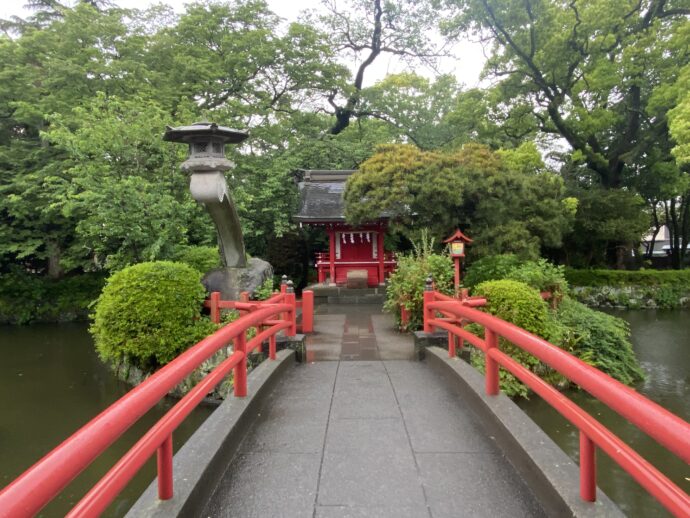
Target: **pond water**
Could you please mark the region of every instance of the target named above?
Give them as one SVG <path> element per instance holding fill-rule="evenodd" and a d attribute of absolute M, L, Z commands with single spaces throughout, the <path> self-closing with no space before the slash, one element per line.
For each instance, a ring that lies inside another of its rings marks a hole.
<path fill-rule="evenodd" d="M 686 310 L 650 310 L 609 312 L 630 322 L 634 347 L 647 378 L 635 387 L 639 392 L 686 420 L 690 420 L 690 312 Z M 568 396 L 584 409 L 609 428 L 685 491 L 690 493 L 690 467 L 600 402 L 581 391 L 569 391 Z M 671 516 L 628 475 L 604 454 L 597 451 L 597 483 L 619 506 L 630 517 Z M 572 458 L 577 460 L 579 452 L 579 435 L 577 430 L 536 395 L 528 401 L 523 401 L 518 404 Z"/>
<path fill-rule="evenodd" d="M 67 437 L 128 391 L 130 387 L 119 381 L 101 362 L 95 352 L 86 324 L 47 324 L 27 326 L 0 326 L 0 488 L 5 486 Z M 174 404 L 175 400 L 164 400 L 141 419 L 41 512 L 41 516 L 63 516 L 80 498 L 148 428 Z M 104 516 L 123 516 L 141 493 L 156 476 L 155 455 L 110 507 Z M 198 407 L 173 435 L 176 451 L 214 409 L 207 407 Z"/>

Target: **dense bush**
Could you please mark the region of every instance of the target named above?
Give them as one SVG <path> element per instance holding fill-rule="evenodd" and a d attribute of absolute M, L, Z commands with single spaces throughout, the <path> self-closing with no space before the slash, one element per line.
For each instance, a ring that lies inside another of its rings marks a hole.
<path fill-rule="evenodd" d="M 146 372 L 150 372 L 172 360 L 184 350 L 218 328 L 207 319 L 200 316 L 200 310 L 206 293 L 200 282 L 200 273 L 190 266 L 180 263 L 162 261 L 143 263 L 127 267 L 111 276 L 97 302 L 90 331 L 94 337 L 96 347 L 102 359 L 117 365 L 124 363 L 137 367 Z"/>
<path fill-rule="evenodd" d="M 586 286 L 590 287 L 601 286 L 621 287 L 622 286 L 654 286 L 667 285 L 686 286 L 690 289 L 690 269 L 686 270 L 640 270 L 636 271 L 618 270 L 587 270 L 565 269 L 565 276 L 568 282 L 573 286 Z"/>
<path fill-rule="evenodd" d="M 274 293 L 274 277 L 266 279 L 263 284 L 256 289 L 252 295 L 253 300 L 265 300 L 271 297 Z"/>
<path fill-rule="evenodd" d="M 540 296 L 539 291 L 522 282 L 511 280 L 485 281 L 475 288 L 475 294 L 487 297 L 487 304 L 485 308 L 487 312 L 511 323 L 547 340 L 552 340 L 556 328 L 546 304 Z M 545 378 L 550 382 L 556 384 L 562 383 L 562 378 L 533 356 L 501 338 L 500 343 L 501 350 L 526 367 Z M 527 387 L 511 374 L 500 368 L 500 384 L 502 392 L 512 397 L 519 396 L 526 397 L 528 393 Z M 485 359 L 482 353 L 472 354 L 472 364 L 483 373 Z M 479 330 L 476 325 L 470 331 L 475 332 Z"/>
<path fill-rule="evenodd" d="M 174 257 L 175 262 L 187 264 L 203 274 L 221 266 L 220 255 L 217 247 L 203 246 L 181 246 L 176 249 Z"/>
<path fill-rule="evenodd" d="M 470 287 L 474 287 L 481 283 L 486 281 L 502 279 L 506 278 L 508 274 L 524 263 L 516 255 L 510 254 L 488 256 L 473 262 L 471 264 L 467 270 L 463 279 L 463 285 Z"/>
<path fill-rule="evenodd" d="M 539 336 L 547 337 L 549 315 L 547 306 L 537 290 L 522 282 L 511 280 L 498 280 L 483 282 L 475 288 L 474 294 L 486 297 L 487 303 L 485 308 L 487 312 Z"/>
<path fill-rule="evenodd" d="M 559 306 L 556 312 L 556 317 L 559 324 L 572 333 L 570 338 L 572 345 L 571 353 L 587 363 L 603 371 L 621 382 L 629 385 L 644 378 L 644 374 L 633 351 L 630 339 L 630 331 L 627 322 L 621 319 L 590 308 L 570 298 L 565 298 Z"/>
<path fill-rule="evenodd" d="M 487 297 L 487 308 L 488 312 L 540 336 L 621 382 L 629 385 L 642 379 L 644 375 L 632 347 L 629 328 L 624 320 L 589 308 L 566 296 L 555 310 L 549 311 L 537 292 L 524 284 L 509 280 L 484 282 L 475 289 L 477 294 Z M 569 383 L 563 376 L 527 353 L 507 342 L 502 340 L 501 345 L 502 350 L 550 383 L 565 388 Z M 508 396 L 527 396 L 528 389 L 509 373 L 501 370 L 501 388 Z M 484 372 L 484 354 L 476 354 L 471 357 L 473 365 Z M 471 330 L 477 332 L 477 326 Z"/>
<path fill-rule="evenodd" d="M 406 329 L 419 329 L 423 322 L 423 294 L 426 278 L 430 273 L 433 277 L 436 290 L 448 294 L 452 294 L 454 289 L 454 267 L 451 258 L 446 254 L 434 254 L 429 248 L 415 250 L 412 254 L 399 256 L 396 271 L 389 277 L 386 302 L 384 306 L 387 310 L 396 315 L 400 324 L 400 305 L 404 306 L 410 315 L 410 321 Z"/>
<path fill-rule="evenodd" d="M 101 274 L 91 273 L 71 276 L 60 279 L 51 279 L 46 277 L 28 273 L 19 269 L 0 275 L 0 323 L 23 324 L 39 321 L 45 322 L 68 321 L 87 318 L 89 305 L 98 297 L 106 278 Z"/>
<path fill-rule="evenodd" d="M 471 264 L 464 279 L 464 284 L 471 287 L 486 281 L 504 279 L 510 279 L 522 282 L 541 291 L 547 291 L 553 293 L 560 299 L 567 290 L 567 283 L 562 266 L 556 266 L 544 259 L 539 259 L 535 261 L 524 261 L 511 254 L 506 254 L 483 258 Z"/>
<path fill-rule="evenodd" d="M 507 274 L 506 278 L 522 282 L 542 292 L 551 292 L 559 301 L 567 291 L 568 284 L 564 275 L 564 268 L 561 266 L 556 266 L 544 259 L 540 259 L 536 261 L 528 261 L 515 268 Z"/>

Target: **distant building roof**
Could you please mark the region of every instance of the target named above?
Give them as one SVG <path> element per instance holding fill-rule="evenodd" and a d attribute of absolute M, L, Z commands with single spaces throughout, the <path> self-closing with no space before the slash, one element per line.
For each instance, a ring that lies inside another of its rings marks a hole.
<path fill-rule="evenodd" d="M 294 217 L 294 221 L 305 222 L 345 222 L 344 212 L 345 206 L 343 199 L 346 181 L 357 170 L 296 170 L 295 175 L 300 193 L 300 204 L 298 212 Z"/>
<path fill-rule="evenodd" d="M 299 210 L 295 216 L 295 221 L 307 222 L 326 221 L 345 221 L 345 202 L 342 197 L 345 190 L 345 183 L 350 176 L 355 171 L 351 169 L 338 171 L 309 169 L 309 170 L 299 169 L 295 174 L 300 194 L 300 205 Z"/>

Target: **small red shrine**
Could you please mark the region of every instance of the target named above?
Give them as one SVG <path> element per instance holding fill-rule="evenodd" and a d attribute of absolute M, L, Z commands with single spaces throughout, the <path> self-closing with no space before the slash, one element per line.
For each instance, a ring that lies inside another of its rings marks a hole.
<path fill-rule="evenodd" d="M 345 222 L 343 197 L 346 181 L 355 170 L 299 170 L 296 174 L 301 198 L 299 211 L 294 218 L 301 225 L 309 225 L 323 228 L 329 236 L 329 252 L 317 253 L 316 262 L 319 284 L 328 284 L 347 285 L 349 277 L 366 275 L 367 285 L 371 287 L 383 284 L 386 277 L 395 269 L 396 263 L 393 254 L 384 252 L 384 237 L 387 227 L 387 218 L 383 216 L 371 223 L 354 227 Z"/>

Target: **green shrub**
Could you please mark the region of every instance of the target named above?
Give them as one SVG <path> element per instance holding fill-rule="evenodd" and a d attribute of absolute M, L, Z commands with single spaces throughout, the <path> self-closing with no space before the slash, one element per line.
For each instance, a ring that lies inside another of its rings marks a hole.
<path fill-rule="evenodd" d="M 629 385 L 644 378 L 644 374 L 634 353 L 630 339 L 630 331 L 627 322 L 621 319 L 590 308 L 566 296 L 556 311 L 556 317 L 561 325 L 572 332 L 573 338 L 572 353 L 587 363 L 601 370 L 621 382 Z"/>
<path fill-rule="evenodd" d="M 474 293 L 487 298 L 486 312 L 487 312 L 539 336 L 546 337 L 548 329 L 549 315 L 547 305 L 541 297 L 539 291 L 522 282 L 511 280 L 498 280 L 483 282 L 475 288 Z"/>
<path fill-rule="evenodd" d="M 587 270 L 565 269 L 565 277 L 572 286 L 587 286 L 591 287 L 606 286 L 616 287 L 627 286 L 648 286 L 671 285 L 682 286 L 690 288 L 690 269 L 682 270 L 640 270 L 636 271 L 618 270 Z"/>
<path fill-rule="evenodd" d="M 176 249 L 174 256 L 175 262 L 187 264 L 203 274 L 221 266 L 220 255 L 217 247 L 203 246 L 181 246 Z"/>
<path fill-rule="evenodd" d="M 97 302 L 90 331 L 94 337 L 97 350 L 102 359 L 117 364 L 126 363 L 137 367 L 149 373 L 172 360 L 184 350 L 218 328 L 207 319 L 200 317 L 200 310 L 206 293 L 200 282 L 200 273 L 190 266 L 180 263 L 162 261 L 136 264 L 117 272 L 110 277 Z"/>
<path fill-rule="evenodd" d="M 518 281 L 508 280 L 499 280 L 483 282 L 475 288 L 475 294 L 487 297 L 487 305 L 485 311 L 547 340 L 551 340 L 562 335 L 559 327 L 552 317 L 538 290 Z M 567 384 L 563 377 L 544 364 L 535 357 L 501 338 L 500 343 L 501 350 L 526 367 L 554 385 L 563 386 Z M 510 373 L 501 368 L 500 373 L 500 388 L 509 397 L 527 397 L 528 388 Z M 483 353 L 472 354 L 472 365 L 483 373 L 485 360 Z"/>
<path fill-rule="evenodd" d="M 505 254 L 485 257 L 476 261 L 472 262 L 464 276 L 463 281 L 464 286 L 473 287 L 483 282 L 493 280 L 497 280 L 506 278 L 508 274 L 524 263 L 515 254 Z"/>
<path fill-rule="evenodd" d="M 423 294 L 426 278 L 430 273 L 433 277 L 436 289 L 444 294 L 452 294 L 454 290 L 454 268 L 452 260 L 447 254 L 436 254 L 427 252 L 421 254 L 415 253 L 398 257 L 398 262 L 396 270 L 390 277 L 388 281 L 385 309 L 395 314 L 400 324 L 400 306 L 403 305 L 410 314 L 410 321 L 406 329 L 412 330 L 421 328 L 423 324 Z"/>
<path fill-rule="evenodd" d="M 564 268 L 561 266 L 556 266 L 544 259 L 540 259 L 536 261 L 528 261 L 517 267 L 508 273 L 505 278 L 522 282 L 542 292 L 547 291 L 551 293 L 560 300 L 567 291 L 568 284 L 564 275 Z"/>
<path fill-rule="evenodd" d="M 266 279 L 263 284 L 256 289 L 252 295 L 254 300 L 265 300 L 269 298 L 273 295 L 274 291 L 274 278 L 272 277 Z"/>

